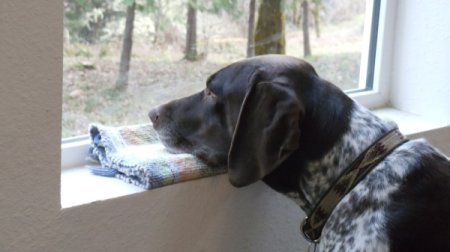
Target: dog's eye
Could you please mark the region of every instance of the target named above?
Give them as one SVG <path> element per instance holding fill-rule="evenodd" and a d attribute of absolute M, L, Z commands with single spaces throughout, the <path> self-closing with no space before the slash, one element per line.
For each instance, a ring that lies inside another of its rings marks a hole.
<path fill-rule="evenodd" d="M 205 94 L 206 96 L 215 97 L 216 95 L 208 88 L 205 89 Z"/>

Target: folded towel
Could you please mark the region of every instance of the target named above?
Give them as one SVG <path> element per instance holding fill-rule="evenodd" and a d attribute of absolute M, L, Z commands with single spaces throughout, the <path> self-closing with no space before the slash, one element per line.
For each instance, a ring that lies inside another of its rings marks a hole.
<path fill-rule="evenodd" d="M 211 168 L 192 155 L 188 154 L 173 154 L 168 152 L 159 140 L 155 131 L 150 124 L 135 125 L 115 127 L 111 127 L 98 124 L 90 124 L 89 131 L 92 142 L 87 157 L 99 163 L 102 166 L 89 166 L 92 173 L 98 175 L 115 177 L 127 182 L 134 184 L 145 189 L 150 189 L 185 181 L 226 173 L 226 168 Z"/>

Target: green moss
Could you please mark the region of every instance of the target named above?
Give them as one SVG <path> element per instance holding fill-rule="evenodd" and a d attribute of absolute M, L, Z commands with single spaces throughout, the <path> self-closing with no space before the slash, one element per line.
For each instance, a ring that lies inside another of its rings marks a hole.
<path fill-rule="evenodd" d="M 281 0 L 263 0 L 260 5 L 258 19 L 255 32 L 255 55 L 270 54 L 285 54 L 286 50 L 285 29 L 285 17 L 282 10 Z"/>

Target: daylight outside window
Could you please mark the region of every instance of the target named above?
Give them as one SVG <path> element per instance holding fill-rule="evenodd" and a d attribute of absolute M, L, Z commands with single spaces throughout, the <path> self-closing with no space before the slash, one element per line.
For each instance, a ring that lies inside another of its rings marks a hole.
<path fill-rule="evenodd" d="M 331 81 L 344 90 L 354 92 L 371 88 L 376 33 L 378 1 L 351 0 L 179 0 L 65 0 L 63 97 L 62 138 L 86 134 L 89 123 L 96 122 L 113 126 L 148 122 L 147 113 L 150 108 L 173 99 L 182 97 L 203 89 L 208 75 L 233 62 L 253 55 L 279 53 L 303 58 L 314 66 L 320 76 Z"/>

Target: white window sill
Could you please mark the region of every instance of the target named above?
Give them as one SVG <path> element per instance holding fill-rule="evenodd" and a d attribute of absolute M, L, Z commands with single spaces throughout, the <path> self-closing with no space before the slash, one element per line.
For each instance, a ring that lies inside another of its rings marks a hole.
<path fill-rule="evenodd" d="M 392 120 L 392 121 L 396 122 L 401 132 L 405 135 L 411 135 L 444 127 L 449 126 L 445 121 L 441 121 L 437 119 L 424 118 L 423 116 L 413 114 L 401 111 L 397 109 L 393 108 L 381 108 L 373 110 L 374 113 L 381 118 L 388 120 Z"/>
<path fill-rule="evenodd" d="M 89 144 L 89 140 L 87 136 L 83 136 L 69 140 L 64 140 L 62 146 L 62 161 L 61 184 L 61 204 L 62 208 L 67 208 L 98 201 L 106 200 L 142 192 L 146 190 L 127 183 L 115 178 L 92 175 L 89 170 L 85 166 L 85 158 Z M 420 134 L 422 132 L 428 131 L 444 127 L 449 125 L 442 122 L 425 119 L 423 117 L 404 112 L 391 108 L 374 109 L 374 113 L 383 118 L 395 121 L 398 125 L 402 133 L 406 135 Z M 195 181 L 191 181 L 183 183 L 195 183 Z"/>
<path fill-rule="evenodd" d="M 131 184 L 126 183 L 121 180 L 115 178 L 92 175 L 89 170 L 83 166 L 80 166 L 62 170 L 61 175 L 61 208 L 67 208 L 88 203 L 110 199 L 137 193 L 145 191 L 145 190 Z"/>

